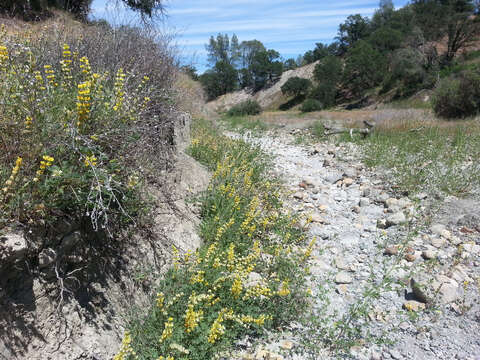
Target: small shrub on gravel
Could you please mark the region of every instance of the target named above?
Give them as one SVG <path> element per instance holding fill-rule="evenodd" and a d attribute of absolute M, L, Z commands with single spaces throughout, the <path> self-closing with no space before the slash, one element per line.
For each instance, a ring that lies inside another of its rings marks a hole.
<path fill-rule="evenodd" d="M 306 99 L 303 103 L 300 109 L 303 112 L 308 112 L 319 111 L 323 109 L 323 104 L 319 101 L 315 99 Z"/>
<path fill-rule="evenodd" d="M 435 91 L 432 101 L 434 113 L 438 116 L 444 118 L 463 118 L 476 115 L 480 112 L 480 71 L 467 71 L 455 77 L 446 78 L 441 80 Z"/>
<path fill-rule="evenodd" d="M 203 199 L 202 221 L 200 229 L 204 244 L 197 252 L 182 254 L 174 248 L 174 264 L 159 286 L 154 304 L 146 317 L 132 322 L 120 350 L 115 359 L 149 359 L 188 358 L 194 360 L 217 358 L 241 336 L 259 334 L 265 329 L 275 328 L 298 317 L 305 307 L 303 264 L 310 255 L 313 243 L 308 247 L 303 247 L 304 233 L 293 225 L 299 220 L 283 212 L 279 184 L 268 175 L 269 161 L 260 149 L 239 140 L 235 140 L 222 136 L 208 122 L 197 122 L 192 130 L 194 135 L 190 149 L 191 155 L 211 169 L 214 175 Z"/>
<path fill-rule="evenodd" d="M 257 101 L 253 100 L 247 100 L 234 106 L 227 112 L 228 117 L 229 116 L 240 116 L 255 115 L 260 114 L 262 110 L 260 105 Z"/>

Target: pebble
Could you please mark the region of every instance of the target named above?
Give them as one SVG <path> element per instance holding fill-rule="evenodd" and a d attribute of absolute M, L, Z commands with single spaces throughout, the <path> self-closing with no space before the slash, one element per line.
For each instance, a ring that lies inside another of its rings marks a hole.
<path fill-rule="evenodd" d="M 386 221 L 386 225 L 389 226 L 393 226 L 400 225 L 406 222 L 406 217 L 404 213 L 402 212 L 397 212 L 387 217 Z"/>
<path fill-rule="evenodd" d="M 370 205 L 370 200 L 368 198 L 364 197 L 362 197 L 361 199 L 360 197 L 359 206 L 361 207 L 365 207 L 369 205 Z"/>
<path fill-rule="evenodd" d="M 445 238 L 439 237 L 437 238 L 432 238 L 431 241 L 431 245 L 437 248 L 440 248 L 444 246 L 446 242 Z"/>
<path fill-rule="evenodd" d="M 291 350 L 294 346 L 293 342 L 288 340 L 283 340 L 280 346 L 280 347 L 285 350 Z"/>
<path fill-rule="evenodd" d="M 299 200 L 303 200 L 304 198 L 304 193 L 302 192 L 295 192 L 293 195 L 294 198 Z"/>
<path fill-rule="evenodd" d="M 430 229 L 432 233 L 437 235 L 441 235 L 444 230 L 446 230 L 446 229 L 445 225 L 441 224 L 433 224 Z"/>
<path fill-rule="evenodd" d="M 347 273 L 343 271 L 337 274 L 335 278 L 335 283 L 340 284 L 349 284 L 353 282 L 353 280 L 351 276 Z"/>
<path fill-rule="evenodd" d="M 405 260 L 407 260 L 409 262 L 414 262 L 417 258 L 415 254 L 407 253 L 405 256 Z"/>
<path fill-rule="evenodd" d="M 427 260 L 434 259 L 437 257 L 437 253 L 435 251 L 431 250 L 424 250 L 422 253 L 422 257 Z"/>
<path fill-rule="evenodd" d="M 351 186 L 354 182 L 354 180 L 350 178 L 346 178 L 343 180 L 343 184 L 348 187 L 349 186 Z"/>
<path fill-rule="evenodd" d="M 425 309 L 426 307 L 425 303 L 419 302 L 414 300 L 410 300 L 405 302 L 404 301 L 403 308 L 409 311 L 412 311 L 417 312 Z"/>
<path fill-rule="evenodd" d="M 396 246 L 390 246 L 385 249 L 384 254 L 389 255 L 397 255 L 398 253 L 398 247 Z"/>
<path fill-rule="evenodd" d="M 389 353 L 393 359 L 398 360 L 402 359 L 403 358 L 401 354 L 397 350 L 393 349 L 389 351 Z"/>

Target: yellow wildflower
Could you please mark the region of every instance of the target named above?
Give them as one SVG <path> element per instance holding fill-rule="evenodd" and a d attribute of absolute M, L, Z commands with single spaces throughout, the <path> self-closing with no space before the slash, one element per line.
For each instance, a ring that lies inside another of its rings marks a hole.
<path fill-rule="evenodd" d="M 164 329 L 161 336 L 160 343 L 161 343 L 172 336 L 173 332 L 173 318 L 171 317 L 170 316 L 166 322 L 165 321 Z"/>
<path fill-rule="evenodd" d="M 84 161 L 84 165 L 87 167 L 92 166 L 96 166 L 97 164 L 97 158 L 95 156 L 91 155 L 92 156 L 86 156 L 85 160 Z"/>

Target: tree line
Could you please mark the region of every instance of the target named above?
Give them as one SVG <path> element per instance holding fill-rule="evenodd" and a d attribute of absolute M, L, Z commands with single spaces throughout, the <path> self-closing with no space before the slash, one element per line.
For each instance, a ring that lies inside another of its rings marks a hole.
<path fill-rule="evenodd" d="M 350 15 L 338 28 L 337 38 L 330 44 L 317 43 L 314 49 L 307 52 L 298 58 L 283 61 L 277 51 L 268 49 L 258 40 L 244 41 L 240 43 L 235 35 L 230 38 L 224 33 L 211 38 L 206 46 L 210 68 L 199 78 L 211 99 L 232 91 L 243 88 L 250 88 L 257 91 L 273 83 L 279 79 L 283 71 L 318 61 L 314 71 L 314 82 L 308 85 L 308 92 L 304 89 L 300 92 L 305 98 L 314 99 L 320 102 L 324 108 L 342 101 L 363 97 L 369 89 L 378 88 L 380 93 L 394 92 L 393 97 L 404 97 L 409 96 L 421 89 L 432 88 L 436 85 L 440 73 L 453 66 L 458 56 L 476 37 L 479 31 L 478 17 L 480 0 L 413 0 L 404 7 L 395 10 L 392 0 L 381 0 L 378 8 L 370 19 L 359 14 Z M 434 42 L 445 42 L 445 51 L 438 53 Z M 300 82 L 291 85 L 299 87 Z"/>

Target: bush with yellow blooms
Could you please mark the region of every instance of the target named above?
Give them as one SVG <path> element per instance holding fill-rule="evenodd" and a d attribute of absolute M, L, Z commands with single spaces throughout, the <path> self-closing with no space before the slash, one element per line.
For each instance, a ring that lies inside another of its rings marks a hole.
<path fill-rule="evenodd" d="M 233 140 L 221 135 L 209 122 L 197 120 L 194 125 L 190 153 L 214 172 L 207 191 L 200 197 L 203 204 L 201 234 L 205 244 L 194 253 L 190 252 L 183 254 L 177 249 L 173 249 L 174 257 L 173 266 L 161 281 L 156 298 L 147 316 L 131 321 L 126 337 L 130 350 L 120 349 L 116 359 L 216 359 L 232 345 L 233 341 L 246 334 L 258 334 L 267 328 L 276 328 L 294 319 L 304 307 L 307 294 L 304 284 L 304 272 L 302 268 L 311 251 L 305 245 L 303 229 L 297 227 L 298 219 L 285 212 L 281 200 L 282 194 L 281 185 L 269 175 L 269 160 L 259 149 L 239 140 Z"/>

